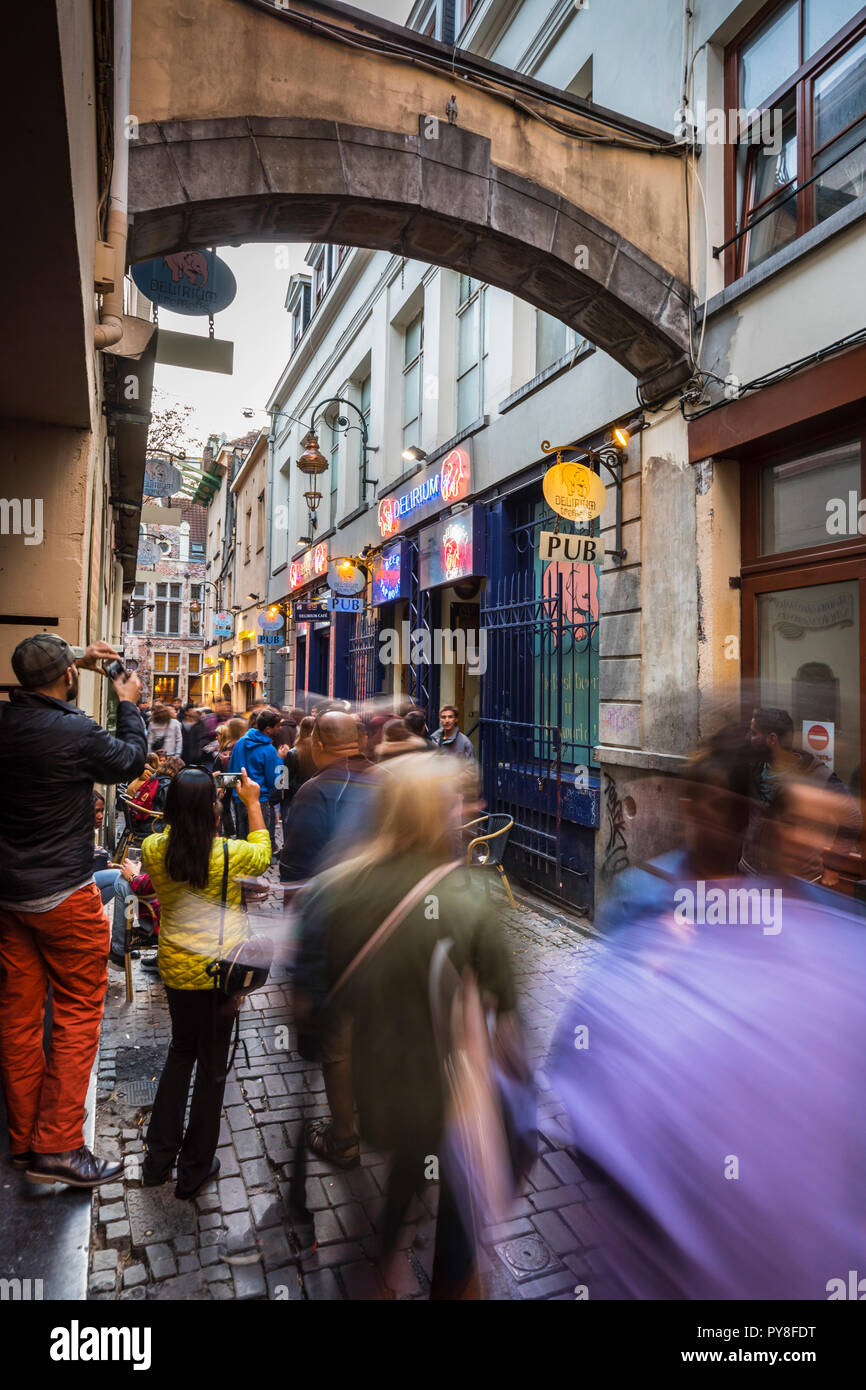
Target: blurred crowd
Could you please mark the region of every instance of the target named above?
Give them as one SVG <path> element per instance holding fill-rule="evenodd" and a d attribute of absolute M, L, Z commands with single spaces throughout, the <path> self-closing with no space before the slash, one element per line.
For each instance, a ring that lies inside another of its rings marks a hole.
<path fill-rule="evenodd" d="M 84 651 L 43 635 L 20 643 L 13 662 L 21 687 L 0 710 L 0 745 L 13 790 L 0 809 L 0 1066 L 14 1163 L 31 1181 L 91 1187 L 120 1178 L 123 1165 L 94 1155 L 83 1142 L 84 1095 L 98 1044 L 108 961 L 126 970 L 135 956 L 166 993 L 173 1034 L 147 1131 L 144 1186 L 174 1181 L 177 1198 L 189 1201 L 219 1174 L 217 1143 L 233 1038 L 245 993 L 266 981 L 274 947 L 292 966 L 296 1055 L 322 1067 L 329 1114 L 307 1122 L 295 1155 L 288 1219 L 301 1258 L 316 1242 L 304 1195 L 305 1153 L 339 1171 L 358 1167 L 365 1144 L 390 1158 L 380 1250 L 386 1282 L 411 1200 L 435 1177 L 440 1190 L 431 1298 L 479 1298 L 478 1231 L 506 1217 L 535 1160 L 535 1081 L 522 1039 L 511 952 L 499 896 L 489 893 L 490 839 L 477 854 L 467 847 L 487 833 L 473 745 L 450 705 L 428 729 L 429 712 L 413 704 L 360 708 L 325 698 L 302 707 L 141 705 L 138 679 L 107 665 L 117 654 L 101 642 Z M 600 940 L 577 997 L 565 1010 L 545 1073 L 567 1116 L 568 1138 L 582 1171 L 605 1188 L 603 1238 L 595 1264 L 604 1296 L 628 1298 L 819 1298 L 859 1257 L 863 1134 L 858 1101 L 866 1080 L 861 1018 L 866 972 L 859 783 L 846 786 L 827 763 L 798 748 L 789 712 L 760 705 L 746 726 L 724 722 L 696 751 L 672 788 L 680 825 L 673 848 L 619 873 L 596 918 Z M 103 671 L 119 697 L 112 735 L 75 707 L 79 666 Z M 115 860 L 103 846 L 107 786 L 118 786 L 123 851 Z M 248 905 L 266 893 L 279 899 L 266 943 L 252 931 Z M 53 1032 L 46 1052 L 41 1025 L 49 983 L 53 994 Z"/>

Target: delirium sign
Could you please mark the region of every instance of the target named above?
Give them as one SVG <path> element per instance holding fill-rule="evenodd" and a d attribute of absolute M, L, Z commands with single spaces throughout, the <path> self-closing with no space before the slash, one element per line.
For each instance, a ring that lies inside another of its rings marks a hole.
<path fill-rule="evenodd" d="M 470 457 L 464 448 L 453 448 L 444 458 L 439 472 L 428 476 L 420 483 L 399 497 L 385 497 L 380 500 L 378 510 L 378 523 L 381 535 L 388 538 L 398 533 L 405 518 L 411 517 L 413 521 L 422 519 L 424 515 L 434 513 L 439 507 L 461 500 L 470 491 Z"/>

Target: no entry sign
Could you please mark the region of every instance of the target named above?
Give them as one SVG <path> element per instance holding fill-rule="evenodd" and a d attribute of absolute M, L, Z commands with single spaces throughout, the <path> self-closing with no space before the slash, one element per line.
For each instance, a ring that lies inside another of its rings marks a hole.
<path fill-rule="evenodd" d="M 835 735 L 835 722 L 823 721 L 804 720 L 802 724 L 802 744 L 804 752 L 810 753 L 822 762 L 832 771 L 834 767 Z"/>

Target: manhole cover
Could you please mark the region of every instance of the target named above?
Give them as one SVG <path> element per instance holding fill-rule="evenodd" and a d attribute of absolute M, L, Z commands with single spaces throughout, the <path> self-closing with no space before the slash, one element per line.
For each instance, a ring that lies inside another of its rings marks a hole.
<path fill-rule="evenodd" d="M 174 1184 L 168 1183 L 157 1188 L 128 1189 L 126 1198 L 133 1247 L 167 1241 L 177 1236 L 194 1234 L 196 1229 L 194 1203 L 179 1201 L 174 1197 Z"/>
<path fill-rule="evenodd" d="M 138 1108 L 149 1107 L 153 1105 L 158 1087 L 159 1077 L 151 1079 L 147 1078 L 126 1083 L 118 1094 L 128 1105 Z"/>
<path fill-rule="evenodd" d="M 534 1278 L 540 1274 L 560 1268 L 559 1262 L 539 1236 L 532 1234 L 528 1234 L 493 1247 L 498 1255 L 514 1278 L 519 1282 Z"/>

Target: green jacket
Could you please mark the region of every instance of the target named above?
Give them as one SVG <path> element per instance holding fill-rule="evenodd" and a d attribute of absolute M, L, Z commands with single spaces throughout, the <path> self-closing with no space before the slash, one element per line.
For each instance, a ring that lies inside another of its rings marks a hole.
<path fill-rule="evenodd" d="M 252 831 L 246 840 L 213 838 L 207 887 L 199 891 L 170 878 L 164 868 L 170 830 L 150 836 L 142 844 L 142 867 L 149 875 L 160 904 L 159 969 L 164 983 L 171 988 L 199 990 L 215 988 L 214 980 L 207 972 L 208 964 L 218 957 L 222 882 L 224 865 L 223 844 L 228 843 L 229 869 L 222 955 L 248 937 L 247 916 L 241 905 L 241 891 L 237 878 L 262 874 L 271 863 L 271 843 L 267 829 Z"/>

